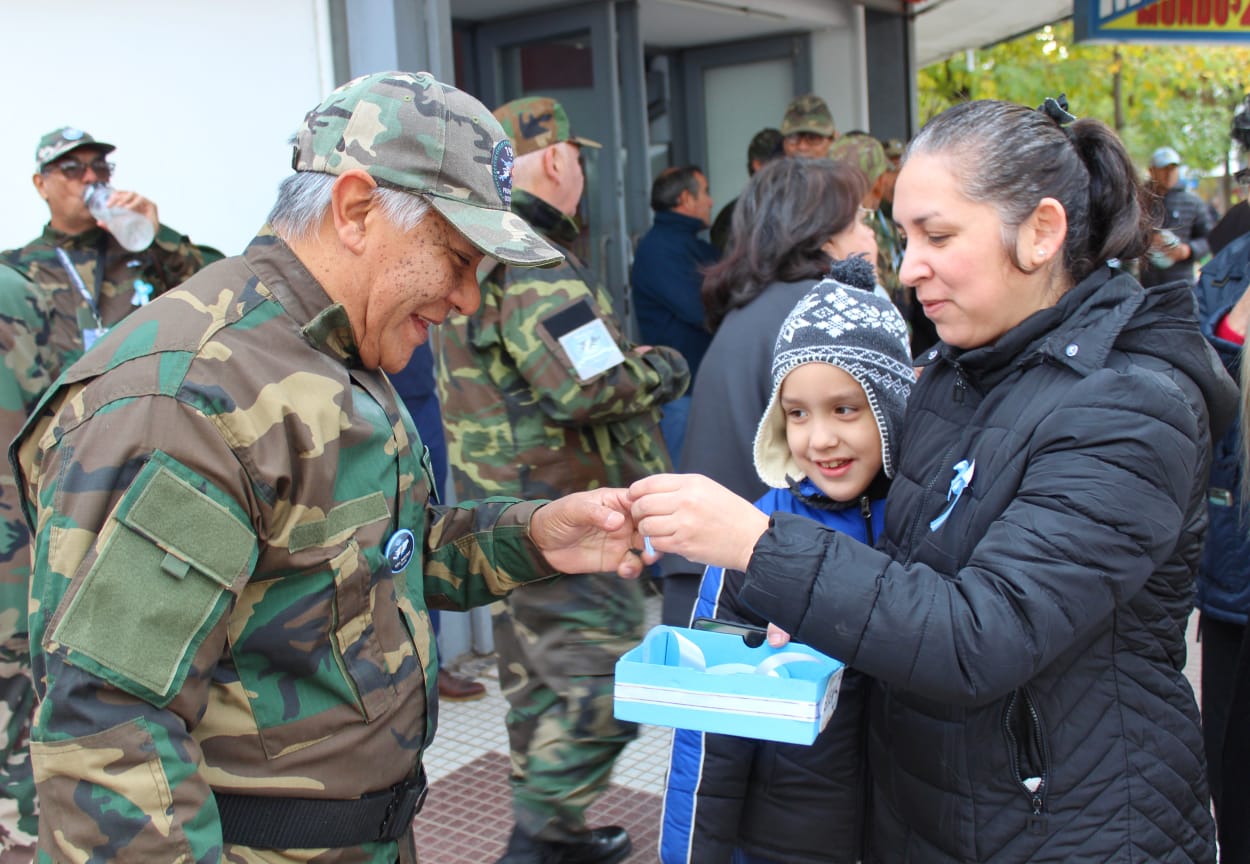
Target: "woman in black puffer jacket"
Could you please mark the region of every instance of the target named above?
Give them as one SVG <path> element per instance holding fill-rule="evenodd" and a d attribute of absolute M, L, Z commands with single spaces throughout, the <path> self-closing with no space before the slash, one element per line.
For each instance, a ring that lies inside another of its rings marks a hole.
<path fill-rule="evenodd" d="M 784 631 L 870 675 L 869 749 L 872 795 L 867 862 L 1215 862 L 1198 708 L 1184 673 L 1186 624 L 1206 521 L 1204 494 L 1211 440 L 1233 416 L 1236 389 L 1199 331 L 1190 290 L 1182 283 L 1146 289 L 1111 264 L 1143 254 L 1151 237 L 1140 185 L 1122 144 L 1103 123 L 1073 119 L 1051 99 L 1043 111 L 993 101 L 957 105 L 931 122 L 911 145 L 897 185 L 894 214 L 909 238 L 900 278 L 912 286 L 943 341 L 919 360 L 924 370 L 909 402 L 883 537 L 874 550 L 807 521 L 779 514 L 770 520 L 704 478 L 666 474 L 635 483 L 634 517 L 655 548 L 747 572 L 741 600 Z"/>

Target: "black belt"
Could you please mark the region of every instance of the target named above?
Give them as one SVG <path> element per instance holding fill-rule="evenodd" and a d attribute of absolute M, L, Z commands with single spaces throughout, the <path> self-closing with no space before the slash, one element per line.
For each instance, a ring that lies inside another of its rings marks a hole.
<path fill-rule="evenodd" d="M 225 842 L 255 848 L 282 849 L 339 848 L 401 838 L 411 831 L 413 819 L 423 805 L 428 788 L 423 768 L 416 777 L 407 779 L 387 789 L 350 800 L 272 797 L 215 792 Z"/>

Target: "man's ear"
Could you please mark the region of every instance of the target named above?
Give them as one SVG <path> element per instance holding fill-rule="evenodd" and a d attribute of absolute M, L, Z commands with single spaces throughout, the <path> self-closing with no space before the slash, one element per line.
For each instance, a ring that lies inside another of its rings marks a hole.
<path fill-rule="evenodd" d="M 549 181 L 555 183 L 559 182 L 566 167 L 563 163 L 563 151 L 559 146 L 551 145 L 544 149 L 542 156 L 542 164 L 544 172 Z"/>
<path fill-rule="evenodd" d="M 41 173 L 35 173 L 32 177 L 33 184 L 41 198 L 47 200 L 48 196 L 45 189 L 45 176 Z"/>
<path fill-rule="evenodd" d="M 350 170 L 339 176 L 333 184 L 330 208 L 335 231 L 344 247 L 357 254 L 363 250 L 367 229 L 367 217 L 373 208 L 373 194 L 377 187 L 376 181 L 365 171 L 359 168 Z"/>
<path fill-rule="evenodd" d="M 1017 235 L 1017 259 L 1025 272 L 1031 272 L 1058 258 L 1062 253 L 1068 227 L 1066 212 L 1062 205 L 1055 198 L 1047 197 L 1041 200 L 1034 210 L 1021 226 Z"/>

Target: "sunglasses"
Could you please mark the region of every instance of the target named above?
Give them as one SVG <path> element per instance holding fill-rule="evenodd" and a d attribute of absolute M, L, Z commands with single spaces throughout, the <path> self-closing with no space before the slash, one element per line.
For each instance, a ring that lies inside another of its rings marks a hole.
<path fill-rule="evenodd" d="M 57 169 L 68 179 L 74 181 L 80 180 L 84 176 L 86 169 L 90 167 L 97 179 L 103 182 L 107 182 L 115 168 L 115 164 L 102 158 L 98 158 L 88 163 L 84 163 L 74 159 L 66 159 L 45 166 L 43 173 L 47 173 L 51 169 Z"/>
<path fill-rule="evenodd" d="M 811 132 L 796 132 L 785 135 L 785 139 L 794 144 L 802 144 L 810 146 L 814 146 L 826 141 L 831 140 L 831 136 L 826 136 Z"/>

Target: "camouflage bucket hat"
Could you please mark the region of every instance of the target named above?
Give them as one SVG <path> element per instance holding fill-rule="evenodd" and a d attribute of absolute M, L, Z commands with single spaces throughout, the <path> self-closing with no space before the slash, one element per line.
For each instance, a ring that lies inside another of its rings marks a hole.
<path fill-rule="evenodd" d="M 833 142 L 827 157 L 835 161 L 845 162 L 858 168 L 866 175 L 870 188 L 881 175 L 891 168 L 883 147 L 876 139 L 866 135 L 851 135 Z"/>
<path fill-rule="evenodd" d="M 513 146 L 497 122 L 478 100 L 426 73 L 386 72 L 360 77 L 338 88 L 307 115 L 295 138 L 292 169 L 338 175 L 355 168 L 363 169 L 383 186 L 427 195 L 434 208 L 482 252 L 506 264 L 537 267 L 562 261 L 564 256 L 535 233 L 525 221 L 511 211 Z"/>
<path fill-rule="evenodd" d="M 526 97 L 509 102 L 494 111 L 494 115 L 512 141 L 518 156 L 537 151 L 553 144 L 567 141 L 583 147 L 601 148 L 601 144 L 593 140 L 572 135 L 566 111 L 557 100 L 546 97 Z"/>
<path fill-rule="evenodd" d="M 830 137 L 837 133 L 830 109 L 822 98 L 814 94 L 807 94 L 792 101 L 787 107 L 781 127 L 782 136 L 803 132 L 807 132 Z"/>
<path fill-rule="evenodd" d="M 70 152 L 81 147 L 90 146 L 101 151 L 102 155 L 107 154 L 116 149 L 114 145 L 95 140 L 91 135 L 77 128 L 68 126 L 57 129 L 42 136 L 36 150 L 36 158 L 37 170 L 42 171 L 50 163 Z"/>

